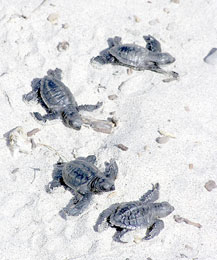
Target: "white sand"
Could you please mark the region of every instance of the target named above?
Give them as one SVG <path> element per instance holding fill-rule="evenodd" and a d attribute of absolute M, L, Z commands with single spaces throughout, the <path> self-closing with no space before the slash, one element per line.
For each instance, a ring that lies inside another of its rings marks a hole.
<path fill-rule="evenodd" d="M 172 3 L 168 0 L 154 1 L 134 0 L 112 0 L 46 1 L 38 8 L 42 0 L 0 0 L 0 99 L 1 109 L 0 118 L 1 126 L 0 131 L 2 138 L 0 144 L 1 169 L 0 184 L 0 260 L 70 260 L 75 259 L 126 260 L 144 260 L 149 257 L 153 260 L 171 260 L 178 259 L 217 260 L 217 188 L 209 193 L 203 185 L 210 179 L 217 182 L 217 137 L 216 67 L 205 63 L 203 59 L 212 47 L 217 47 L 217 0 L 180 0 L 180 4 Z M 116 181 L 116 190 L 113 196 L 106 194 L 95 196 L 88 210 L 78 217 L 70 217 L 66 222 L 57 214 L 68 202 L 72 196 L 62 188 L 57 189 L 51 194 L 45 193 L 45 186 L 51 179 L 53 165 L 59 159 L 55 152 L 39 146 L 30 154 L 21 154 L 13 158 L 2 135 L 17 126 L 22 126 L 27 132 L 37 127 L 42 130 L 34 136 L 36 141 L 51 146 L 69 160 L 73 159 L 72 152 L 77 156 L 96 155 L 99 168 L 103 170 L 105 160 L 116 158 L 119 168 L 119 175 Z M 85 127 L 79 132 L 67 128 L 59 121 L 43 126 L 39 125 L 29 113 L 33 111 L 45 112 L 39 105 L 27 106 L 22 100 L 22 95 L 31 91 L 31 80 L 36 77 L 43 77 L 49 69 L 63 69 L 63 81 L 71 90 L 79 104 L 103 102 L 103 108 L 88 115 L 105 120 L 111 111 L 115 111 L 119 124 L 111 135 L 102 134 Z M 160 201 L 168 201 L 175 207 L 175 211 L 165 219 L 165 229 L 153 240 L 137 243 L 133 242 L 135 236 L 143 237 L 146 231 L 130 232 L 123 238 L 129 243 L 121 244 L 111 241 L 115 230 L 111 228 L 101 233 L 94 232 L 93 227 L 100 212 L 114 202 L 136 200 L 156 182 L 161 184 Z M 125 67 L 107 65 L 97 69 L 90 65 L 90 59 L 107 47 L 107 38 L 119 35 L 126 43 L 134 42 L 141 45 L 145 45 L 142 35 L 154 35 L 161 42 L 163 50 L 174 55 L 177 61 L 165 69 L 178 71 L 181 80 L 163 84 L 164 76 L 149 71 L 138 72 L 128 75 Z M 177 137 L 160 146 L 155 140 L 159 136 L 158 129 L 172 134 Z M 176 214 L 202 224 L 202 229 L 183 223 L 176 223 L 172 217 Z M 68 41 L 70 45 L 68 50 L 59 53 L 56 47 L 61 41 Z M 57 25 L 50 22 L 46 18 L 53 13 L 58 13 Z M 114 144 L 122 143 L 130 148 L 126 152 L 119 150 Z M 110 94 L 118 94 L 118 99 L 114 101 L 107 99 Z M 120 83 L 129 79 L 120 92 L 118 89 Z M 69 27 L 65 30 L 61 25 L 67 23 Z M 15 173 L 10 173 L 16 168 L 20 169 Z M 189 170 L 189 164 L 193 164 L 193 169 Z M 34 175 L 34 168 L 40 168 Z M 106 88 L 98 88 L 99 84 Z M 135 16 L 140 19 L 135 22 Z"/>

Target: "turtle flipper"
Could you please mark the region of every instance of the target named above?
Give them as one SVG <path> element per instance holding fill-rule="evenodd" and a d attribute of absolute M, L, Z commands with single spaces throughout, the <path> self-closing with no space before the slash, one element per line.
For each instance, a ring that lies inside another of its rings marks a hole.
<path fill-rule="evenodd" d="M 86 105 L 88 104 L 84 105 L 81 105 L 77 107 L 77 108 L 79 112 L 83 110 L 86 111 L 91 112 L 101 107 L 103 103 L 101 102 L 97 102 L 97 104 L 95 105 Z"/>
<path fill-rule="evenodd" d="M 154 52 L 161 52 L 161 46 L 160 42 L 156 40 L 153 36 L 149 35 L 147 36 L 143 36 L 143 37 L 146 42 L 146 47 L 149 51 Z"/>
<path fill-rule="evenodd" d="M 39 96 L 39 92 L 41 81 L 41 80 L 37 78 L 33 80 L 32 79 L 31 85 L 32 89 L 33 90 L 26 94 L 24 94 L 22 98 L 25 103 L 27 103 L 32 102 L 30 101 L 37 102 L 37 104 L 40 100 Z"/>
<path fill-rule="evenodd" d="M 119 205 L 119 203 L 118 203 L 111 205 L 111 206 L 103 211 L 99 216 L 96 223 L 93 228 L 94 228 L 94 231 L 99 232 L 100 232 L 108 228 L 108 226 L 109 226 L 107 221 L 106 221 L 109 216 L 114 212 Z"/>
<path fill-rule="evenodd" d="M 159 73 L 166 75 L 170 77 L 169 79 L 164 80 L 164 82 L 169 82 L 173 80 L 177 80 L 179 78 L 179 74 L 178 73 L 173 71 L 169 71 L 169 72 L 164 70 L 158 66 L 156 62 L 149 62 L 149 63 L 145 65 L 145 69 L 153 71 Z"/>
<path fill-rule="evenodd" d="M 122 38 L 118 36 L 113 37 L 115 38 L 108 38 L 107 43 L 108 41 L 109 48 L 111 48 L 117 45 L 123 44 L 122 43 Z"/>
<path fill-rule="evenodd" d="M 86 157 L 85 160 L 90 163 L 94 164 L 96 161 L 96 156 L 94 155 L 90 155 Z"/>
<path fill-rule="evenodd" d="M 164 223 L 163 221 L 158 219 L 159 220 L 156 220 L 152 226 L 147 229 L 146 236 L 142 239 L 146 240 L 149 240 L 153 238 L 159 234 L 164 227 Z"/>
<path fill-rule="evenodd" d="M 140 199 L 140 201 L 141 201 L 146 204 L 148 203 L 152 203 L 157 200 L 158 200 L 159 196 L 159 183 L 155 183 L 157 184 L 153 185 L 152 190 L 148 190 Z"/>
<path fill-rule="evenodd" d="M 46 190 L 49 194 L 54 188 L 59 187 L 62 185 L 62 170 L 65 164 L 66 163 L 58 163 L 54 165 L 54 169 L 52 174 L 53 180 L 50 182 L 49 183 L 46 187 Z"/>
<path fill-rule="evenodd" d="M 87 194 L 82 195 L 80 201 L 78 197 L 71 199 L 65 208 L 59 212 L 60 216 L 65 219 L 66 217 L 66 215 L 71 216 L 77 216 L 81 214 L 88 206 L 90 202 L 92 195 L 91 193 L 85 193 Z"/>
<path fill-rule="evenodd" d="M 38 97 L 38 93 L 34 91 L 29 92 L 28 94 L 24 94 L 22 98 L 25 103 L 28 103 L 32 101 L 33 102 L 34 102 L 38 103 L 39 101 Z"/>
<path fill-rule="evenodd" d="M 46 113 L 43 117 L 40 113 L 36 112 L 33 112 L 32 115 L 36 120 L 42 122 L 42 123 L 46 123 L 48 119 L 49 120 L 53 120 L 58 118 L 59 116 L 59 114 L 55 111 L 47 114 Z"/>
<path fill-rule="evenodd" d="M 123 235 L 130 231 L 131 230 L 125 229 L 120 229 L 122 230 L 117 230 L 113 236 L 113 240 L 117 242 L 124 243 L 128 243 L 123 241 L 122 242 L 121 238 Z"/>
<path fill-rule="evenodd" d="M 121 43 L 121 37 L 115 36 L 114 38 L 110 38 L 107 40 L 109 48 L 107 48 L 100 52 L 100 55 L 92 58 L 91 61 L 92 64 L 96 63 L 94 62 L 101 64 L 101 65 L 108 64 L 114 64 L 118 65 L 122 64 L 113 56 L 109 53 L 109 49 L 117 45 L 120 45 Z"/>

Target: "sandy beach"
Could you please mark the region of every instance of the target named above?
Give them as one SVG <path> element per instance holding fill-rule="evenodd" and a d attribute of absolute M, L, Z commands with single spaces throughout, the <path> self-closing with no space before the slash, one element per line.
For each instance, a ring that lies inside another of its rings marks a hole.
<path fill-rule="evenodd" d="M 210 180 L 217 182 L 217 102 L 216 73 L 217 65 L 205 63 L 203 59 L 213 47 L 217 47 L 217 0 L 149 0 L 88 0 L 73 1 L 61 0 L 0 0 L 0 48 L 1 52 L 0 67 L 0 102 L 1 106 L 0 121 L 0 171 L 0 260 L 7 260 L 142 260 L 174 260 L 179 259 L 202 260 L 217 260 L 217 188 L 209 191 L 203 186 Z M 45 115 L 45 110 L 38 104 L 26 104 L 21 97 L 31 91 L 31 83 L 34 78 L 43 78 L 49 69 L 61 68 L 63 75 L 62 82 L 71 90 L 78 104 L 95 104 L 99 101 L 104 103 L 101 108 L 90 113 L 85 111 L 81 116 L 102 120 L 112 117 L 118 122 L 110 134 L 97 132 L 85 124 L 79 132 L 66 127 L 60 120 L 54 120 L 43 126 L 32 117 L 31 112 L 39 112 Z M 59 214 L 73 196 L 61 186 L 50 193 L 46 193 L 46 186 L 52 179 L 53 165 L 61 158 L 65 161 L 93 154 L 98 158 L 96 164 L 100 170 L 104 171 L 104 162 L 114 158 L 118 164 L 119 172 L 115 183 L 116 191 L 94 196 L 88 209 L 79 216 L 62 219 Z M 116 229 L 110 228 L 101 233 L 95 232 L 93 228 L 100 213 L 114 203 L 137 200 L 156 183 L 160 183 L 160 195 L 159 202 L 168 201 L 176 209 L 164 221 L 165 227 L 157 237 L 148 241 L 141 240 L 145 235 L 146 229 L 140 229 L 127 233 L 123 238 L 125 245 L 111 240 Z M 179 80 L 163 82 L 166 76 L 148 70 L 142 71 L 130 70 L 125 66 L 101 65 L 92 64 L 90 60 L 108 47 L 107 40 L 111 37 L 120 36 L 124 43 L 134 43 L 145 47 L 143 36 L 150 34 L 160 41 L 163 51 L 170 53 L 177 61 L 163 68 L 166 70 L 179 72 Z M 13 153 L 9 148 L 8 132 L 19 126 L 21 130 L 20 148 L 16 147 Z M 176 214 L 194 223 L 177 222 L 173 219 Z M 39 129 L 31 137 L 27 137 L 26 133 L 34 129 Z M 129 148 L 125 151 L 118 148 L 119 143 Z M 159 137 L 166 137 L 162 143 L 155 141 Z M 115 99 L 109 99 L 109 95 L 115 95 Z"/>

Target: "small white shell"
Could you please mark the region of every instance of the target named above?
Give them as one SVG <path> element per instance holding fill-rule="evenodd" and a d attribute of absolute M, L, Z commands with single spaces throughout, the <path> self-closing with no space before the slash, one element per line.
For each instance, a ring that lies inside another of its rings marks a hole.
<path fill-rule="evenodd" d="M 167 136 L 164 136 L 156 138 L 156 142 L 160 144 L 164 144 L 168 142 L 170 138 Z"/>
<path fill-rule="evenodd" d="M 59 14 L 57 13 L 51 13 L 47 18 L 47 20 L 53 24 L 57 24 L 58 18 L 59 18 Z"/>

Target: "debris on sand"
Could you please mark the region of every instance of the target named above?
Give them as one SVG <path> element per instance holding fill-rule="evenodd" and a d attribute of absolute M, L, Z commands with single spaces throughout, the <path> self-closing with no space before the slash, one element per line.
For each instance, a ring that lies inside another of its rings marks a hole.
<path fill-rule="evenodd" d="M 170 138 L 167 136 L 164 136 L 156 138 L 156 142 L 160 144 L 164 144 L 168 142 Z"/>
<path fill-rule="evenodd" d="M 59 14 L 57 13 L 51 13 L 47 18 L 48 21 L 55 25 L 56 25 L 59 17 Z"/>
<path fill-rule="evenodd" d="M 178 215 L 174 215 L 174 220 L 178 223 L 182 223 L 183 222 L 187 224 L 192 225 L 198 228 L 200 228 L 203 226 L 201 224 L 193 222 L 185 218 L 181 217 Z"/>
<path fill-rule="evenodd" d="M 163 130 L 160 130 L 159 128 L 158 133 L 164 136 L 171 137 L 169 138 L 174 138 L 175 140 L 176 136 L 175 135 L 167 132 Z"/>
<path fill-rule="evenodd" d="M 204 186 L 206 189 L 206 190 L 210 192 L 211 191 L 216 188 L 217 188 L 217 186 L 215 182 L 216 181 L 210 180 L 207 182 L 206 183 Z"/>
<path fill-rule="evenodd" d="M 180 0 L 171 0 L 172 4 L 173 3 L 179 4 L 180 2 Z"/>
<path fill-rule="evenodd" d="M 103 133 L 107 134 L 111 134 L 112 132 L 112 128 L 113 130 L 114 125 L 113 123 L 107 120 L 100 120 L 88 117 L 82 117 L 83 123 L 90 126 L 94 131 Z"/>
<path fill-rule="evenodd" d="M 57 46 L 57 50 L 60 52 L 66 51 L 69 47 L 69 43 L 66 41 L 62 41 L 64 42 L 59 42 Z"/>
<path fill-rule="evenodd" d="M 34 135 L 40 131 L 40 129 L 38 128 L 36 128 L 32 130 L 27 132 L 27 136 L 30 137 Z"/>
<path fill-rule="evenodd" d="M 189 164 L 189 168 L 191 171 L 194 167 L 192 163 Z"/>
<path fill-rule="evenodd" d="M 116 145 L 116 146 L 123 151 L 127 151 L 128 149 L 128 147 L 122 144 L 120 144 Z"/>
<path fill-rule="evenodd" d="M 34 134 L 32 131 L 28 132 L 29 134 L 28 136 L 27 132 L 21 126 L 17 126 L 5 134 L 4 137 L 6 138 L 7 144 L 13 156 L 17 156 L 19 152 L 20 153 L 24 153 L 27 154 L 31 153 L 32 149 L 34 149 L 33 143 L 34 143 L 33 139 L 28 137 Z M 34 131 L 36 131 L 35 129 Z"/>
<path fill-rule="evenodd" d="M 115 94 L 111 95 L 109 95 L 108 98 L 110 100 L 114 100 L 118 98 L 119 97 Z"/>
<path fill-rule="evenodd" d="M 63 24 L 62 25 L 63 30 L 64 29 L 68 29 L 69 28 L 69 24 L 67 23 Z"/>
<path fill-rule="evenodd" d="M 112 117 L 108 117 L 107 120 L 112 123 L 114 127 L 117 127 L 118 123 L 118 119 L 114 116 Z"/>
<path fill-rule="evenodd" d="M 141 20 L 138 16 L 134 15 L 134 19 L 136 23 L 142 22 L 141 21 Z"/>

